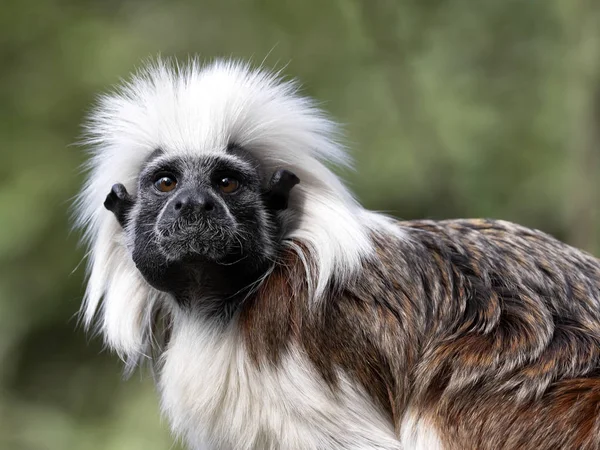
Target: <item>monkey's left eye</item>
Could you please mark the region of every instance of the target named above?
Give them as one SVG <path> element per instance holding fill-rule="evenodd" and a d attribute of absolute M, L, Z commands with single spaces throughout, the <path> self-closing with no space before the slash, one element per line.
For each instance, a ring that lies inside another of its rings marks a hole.
<path fill-rule="evenodd" d="M 218 185 L 221 191 L 225 193 L 232 193 L 236 191 L 239 187 L 240 186 L 240 182 L 236 179 L 232 177 L 224 177 L 219 180 Z"/>
<path fill-rule="evenodd" d="M 168 175 L 164 175 L 157 179 L 154 184 L 157 189 L 162 192 L 169 192 L 175 189 L 177 182 L 175 178 L 173 177 Z"/>

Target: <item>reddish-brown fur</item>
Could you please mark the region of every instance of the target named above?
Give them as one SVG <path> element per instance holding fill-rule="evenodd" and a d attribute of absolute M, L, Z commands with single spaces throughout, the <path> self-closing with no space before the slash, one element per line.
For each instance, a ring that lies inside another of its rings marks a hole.
<path fill-rule="evenodd" d="M 293 251 L 286 252 L 270 276 L 242 307 L 239 322 L 255 364 L 278 364 L 282 354 L 292 343 L 305 352 L 334 393 L 339 369 L 353 377 L 387 413 L 399 433 L 403 415 L 409 406 L 435 425 L 445 446 L 450 449 L 518 449 L 600 448 L 600 261 L 539 232 L 503 222 L 483 221 L 401 222 L 407 234 L 405 241 L 375 233 L 377 256 L 365 261 L 355 280 L 341 287 L 332 281 L 328 294 L 317 302 L 309 298 L 304 266 Z"/>

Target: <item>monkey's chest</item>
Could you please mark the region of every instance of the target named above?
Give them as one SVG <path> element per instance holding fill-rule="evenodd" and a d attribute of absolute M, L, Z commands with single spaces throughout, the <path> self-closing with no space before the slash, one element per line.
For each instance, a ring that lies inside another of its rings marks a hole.
<path fill-rule="evenodd" d="M 327 388 L 311 365 L 297 350 L 291 349 L 276 367 L 257 367 L 248 357 L 242 341 L 235 332 L 218 330 L 189 321 L 175 328 L 164 361 L 160 382 L 163 408 L 174 431 L 185 439 L 192 449 L 229 450 L 239 448 L 267 450 L 271 449 L 310 450 L 346 449 L 351 450 L 400 450 L 400 444 L 394 435 L 392 424 L 361 389 L 341 374 L 340 390 L 333 392 Z"/>

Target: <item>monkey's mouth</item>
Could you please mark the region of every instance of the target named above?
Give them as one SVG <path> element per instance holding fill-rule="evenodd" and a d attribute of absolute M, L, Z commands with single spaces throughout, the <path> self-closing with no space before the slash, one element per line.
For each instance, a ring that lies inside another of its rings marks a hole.
<path fill-rule="evenodd" d="M 161 252 L 169 262 L 180 261 L 194 259 L 206 260 L 218 262 L 226 259 L 231 255 L 239 251 L 235 234 L 235 225 L 230 223 L 225 224 L 217 221 L 200 221 L 178 220 L 173 223 L 159 224 L 156 228 L 157 243 Z"/>

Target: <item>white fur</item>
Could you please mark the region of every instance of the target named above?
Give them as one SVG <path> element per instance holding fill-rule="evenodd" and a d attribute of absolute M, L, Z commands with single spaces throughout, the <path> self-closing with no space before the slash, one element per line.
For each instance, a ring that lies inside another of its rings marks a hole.
<path fill-rule="evenodd" d="M 424 417 L 420 417 L 417 412 L 409 408 L 404 417 L 401 426 L 401 436 L 402 448 L 408 450 L 444 450 L 436 430 Z"/>
<path fill-rule="evenodd" d="M 84 228 L 89 246 L 89 280 L 82 312 L 87 327 L 98 314 L 100 330 L 109 346 L 117 351 L 132 369 L 148 347 L 151 316 L 155 304 L 170 304 L 168 296 L 150 288 L 134 267 L 125 237 L 113 215 L 103 208 L 103 201 L 114 183 L 122 182 L 132 195 L 136 193 L 136 179 L 144 160 L 158 147 L 169 155 L 225 154 L 228 143 L 235 143 L 255 155 L 267 173 L 280 167 L 297 173 L 302 183 L 293 190 L 287 215 L 296 215 L 299 224 L 283 241 L 303 256 L 302 244 L 317 261 L 316 274 L 307 266 L 313 301 L 318 301 L 332 275 L 342 282 L 357 273 L 362 259 L 373 251 L 369 235 L 372 229 L 390 228 L 397 235 L 401 234 L 384 217 L 364 211 L 325 163 L 348 164 L 349 160 L 343 148 L 335 142 L 336 128 L 310 101 L 298 95 L 295 83 L 281 81 L 275 75 L 237 63 L 220 61 L 203 67 L 195 61 L 180 69 L 159 61 L 141 72 L 114 93 L 102 97 L 87 126 L 87 143 L 91 149 L 88 180 L 78 200 L 78 224 Z M 255 368 L 249 361 L 241 339 L 233 327 L 221 332 L 197 318 L 182 315 L 173 307 L 173 337 L 164 356 L 160 381 L 163 405 L 175 431 L 198 449 L 204 441 L 216 449 L 400 449 L 391 424 L 358 385 L 340 373 L 344 385 L 337 397 L 326 389 L 307 359 L 298 350 L 292 350 L 278 368 Z"/>
<path fill-rule="evenodd" d="M 291 351 L 277 367 L 264 366 L 259 369 L 250 360 L 234 324 L 222 332 L 207 323 L 198 326 L 202 319 L 181 316 L 177 318 L 179 325 L 173 335 L 169 349 L 164 355 L 164 366 L 161 372 L 161 390 L 164 409 L 170 418 L 172 426 L 194 449 L 204 447 L 217 450 L 273 450 L 277 449 L 298 450 L 326 450 L 333 449 L 360 450 L 400 450 L 400 445 L 394 434 L 393 426 L 383 413 L 374 406 L 367 394 L 342 375 L 342 389 L 335 394 L 327 388 L 304 356 L 295 350 Z"/>

